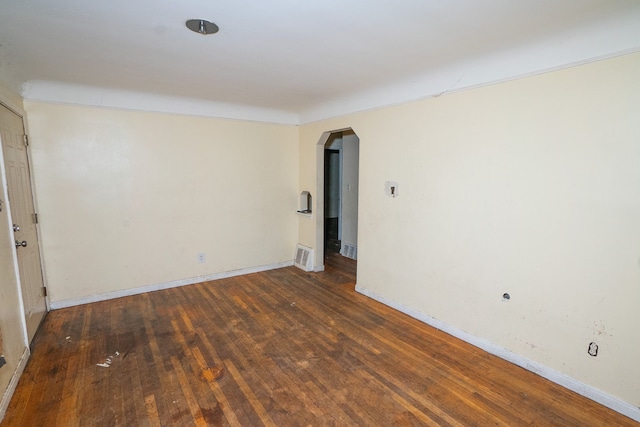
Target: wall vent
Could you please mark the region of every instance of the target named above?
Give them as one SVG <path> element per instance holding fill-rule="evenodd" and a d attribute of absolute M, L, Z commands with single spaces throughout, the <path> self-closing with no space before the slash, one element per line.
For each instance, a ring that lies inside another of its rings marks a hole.
<path fill-rule="evenodd" d="M 352 259 L 357 260 L 357 246 L 350 244 L 344 244 L 341 253 L 344 256 Z"/>
<path fill-rule="evenodd" d="M 296 253 L 294 263 L 295 266 L 303 270 L 308 272 L 313 270 L 313 249 L 307 247 L 302 245 L 298 244 L 296 249 Z"/>

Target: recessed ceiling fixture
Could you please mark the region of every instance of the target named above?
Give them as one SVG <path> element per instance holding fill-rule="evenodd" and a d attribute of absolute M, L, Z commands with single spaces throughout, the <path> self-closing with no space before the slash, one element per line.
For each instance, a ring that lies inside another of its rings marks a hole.
<path fill-rule="evenodd" d="M 200 19 L 191 19 L 186 21 L 186 25 L 190 30 L 203 35 L 214 34 L 218 32 L 220 28 L 216 24 L 206 20 Z"/>

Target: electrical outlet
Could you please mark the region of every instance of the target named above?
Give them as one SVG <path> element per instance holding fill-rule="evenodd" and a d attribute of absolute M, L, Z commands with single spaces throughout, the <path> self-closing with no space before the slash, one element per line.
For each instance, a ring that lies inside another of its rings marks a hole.
<path fill-rule="evenodd" d="M 205 253 L 199 253 L 198 256 L 198 263 L 205 263 L 206 261 Z"/>

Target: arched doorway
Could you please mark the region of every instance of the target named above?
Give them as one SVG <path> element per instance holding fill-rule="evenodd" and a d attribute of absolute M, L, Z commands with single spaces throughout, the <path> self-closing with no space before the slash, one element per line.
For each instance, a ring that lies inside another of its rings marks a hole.
<path fill-rule="evenodd" d="M 329 252 L 336 252 L 343 256 L 357 260 L 358 212 L 359 143 L 359 138 L 352 129 L 348 128 L 323 133 L 318 142 L 317 148 L 318 174 L 317 184 L 318 204 L 316 246 L 319 250 L 316 256 L 316 265 L 324 266 L 324 257 Z"/>

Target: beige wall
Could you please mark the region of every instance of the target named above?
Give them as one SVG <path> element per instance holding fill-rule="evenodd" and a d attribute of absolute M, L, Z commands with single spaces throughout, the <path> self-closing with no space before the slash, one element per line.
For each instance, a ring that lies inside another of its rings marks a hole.
<path fill-rule="evenodd" d="M 36 190 L 41 218 L 41 235 L 47 284 L 52 303 L 138 287 L 289 261 L 293 258 L 297 236 L 296 212 L 298 200 L 298 127 L 291 126 L 41 103 L 25 101 L 29 124 Z M 205 253 L 206 263 L 198 263 L 198 253 Z"/>
<path fill-rule="evenodd" d="M 20 360 L 26 349 L 26 344 L 24 332 L 23 318 L 19 296 L 20 291 L 17 279 L 13 246 L 14 239 L 8 210 L 4 162 L 2 158 L 2 150 L 0 150 L 0 174 L 2 185 L 0 189 L 0 199 L 3 203 L 3 208 L 0 214 L 0 329 L 2 335 L 3 351 L 7 364 L 0 369 L 0 398 L 5 404 L 8 397 L 5 393 L 12 377 L 16 372 Z M 13 93 L 0 82 L 0 103 L 21 114 L 23 113 L 21 98 Z"/>
<path fill-rule="evenodd" d="M 384 109 L 308 124 L 301 128 L 300 186 L 317 190 L 317 143 L 323 132 L 352 127 L 360 139 L 358 287 L 435 318 L 640 407 L 640 309 L 640 84 L 640 54 L 634 54 L 560 71 Z M 316 248 L 316 221 L 299 218 L 300 243 Z M 383 193 L 385 180 L 398 181 L 401 196 L 391 199 Z M 587 347 L 592 340 L 600 346 L 597 358 L 587 355 Z M 511 294 L 510 302 L 501 301 L 505 291 Z"/>

